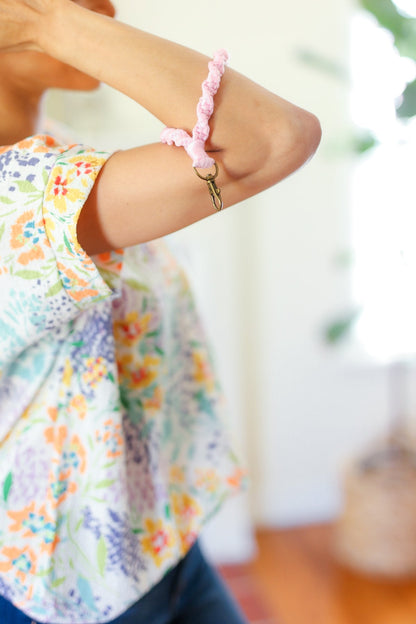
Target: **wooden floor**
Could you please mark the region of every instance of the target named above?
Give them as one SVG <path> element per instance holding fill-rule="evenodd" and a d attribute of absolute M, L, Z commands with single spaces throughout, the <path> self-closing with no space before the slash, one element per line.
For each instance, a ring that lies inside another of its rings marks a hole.
<path fill-rule="evenodd" d="M 345 569 L 334 561 L 331 552 L 332 529 L 330 525 L 316 525 L 300 528 L 276 531 L 266 530 L 258 532 L 259 555 L 254 563 L 244 566 L 228 566 L 220 569 L 242 606 L 251 624 L 416 624 L 416 581 L 396 581 L 374 580 Z"/>

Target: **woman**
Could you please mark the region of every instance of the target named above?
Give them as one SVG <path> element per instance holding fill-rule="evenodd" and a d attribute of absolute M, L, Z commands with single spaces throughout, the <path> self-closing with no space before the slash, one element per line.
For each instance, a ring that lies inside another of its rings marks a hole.
<path fill-rule="evenodd" d="M 1 624 L 39 623 L 58 624 L 105 622 L 231 624 L 244 620 L 199 551 L 196 540 L 202 525 L 231 493 L 239 489 L 244 478 L 223 430 L 219 415 L 220 395 L 185 278 L 159 238 L 203 218 L 263 190 L 293 172 L 313 154 L 321 138 L 316 118 L 229 69 L 224 70 L 217 55 L 209 76 L 216 72 L 215 109 L 199 148 L 215 159 L 214 169 L 193 171 L 187 150 L 158 143 L 105 155 L 82 145 L 64 146 L 53 138 L 37 134 L 40 103 L 46 88 L 93 89 L 101 80 L 131 97 L 170 127 L 191 131 L 209 60 L 195 52 L 113 20 L 114 8 L 108 0 L 0 0 L 0 280 L 0 325 L 2 345 L 0 360 L 0 481 L 2 488 L 0 519 L 0 615 Z M 212 111 L 198 108 L 207 123 Z"/>

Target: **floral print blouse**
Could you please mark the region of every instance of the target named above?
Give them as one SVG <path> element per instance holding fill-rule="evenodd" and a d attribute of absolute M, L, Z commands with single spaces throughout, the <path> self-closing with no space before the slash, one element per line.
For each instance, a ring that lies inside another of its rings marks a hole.
<path fill-rule="evenodd" d="M 221 420 L 222 399 L 185 275 L 162 240 L 90 258 L 76 240 L 76 220 L 99 172 L 109 155 L 79 145 L 61 146 L 51 137 L 39 135 L 0 150 L 0 593 L 36 621 L 59 624 L 107 622 L 117 617 L 149 590 L 186 553 L 204 523 L 230 494 L 240 489 L 245 478 L 231 448 Z"/>

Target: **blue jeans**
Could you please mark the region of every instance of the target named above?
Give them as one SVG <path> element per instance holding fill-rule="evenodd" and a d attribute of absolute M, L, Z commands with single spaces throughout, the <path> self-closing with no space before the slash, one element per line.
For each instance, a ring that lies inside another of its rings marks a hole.
<path fill-rule="evenodd" d="M 197 542 L 180 563 L 174 568 L 155 586 L 143 597 L 123 614 L 107 624 L 247 624 L 247 621 L 230 595 L 217 573 L 204 558 Z M 32 624 L 32 620 L 6 600 L 0 596 L 0 624 Z"/>

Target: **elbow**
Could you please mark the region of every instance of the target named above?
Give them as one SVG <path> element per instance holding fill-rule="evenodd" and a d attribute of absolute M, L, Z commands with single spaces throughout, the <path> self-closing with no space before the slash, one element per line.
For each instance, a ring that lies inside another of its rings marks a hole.
<path fill-rule="evenodd" d="M 315 115 L 304 110 L 296 108 L 295 113 L 286 119 L 284 124 L 279 123 L 274 133 L 270 134 L 270 140 L 272 144 L 269 149 L 272 155 L 271 161 L 274 167 L 275 183 L 280 181 L 294 172 L 310 160 L 317 150 L 321 140 L 322 132 L 321 126 L 318 119 Z"/>
<path fill-rule="evenodd" d="M 303 138 L 303 145 L 302 164 L 306 162 L 314 155 L 318 148 L 322 137 L 322 128 L 319 119 L 314 114 L 304 111 L 302 117 L 303 117 L 301 129 L 301 134 Z"/>
<path fill-rule="evenodd" d="M 251 167 L 247 173 L 246 181 L 253 186 L 252 194 L 273 186 L 293 173 L 311 159 L 320 144 L 322 132 L 320 123 L 316 116 L 297 107 L 291 107 L 290 114 L 279 114 L 262 126 L 263 132 L 257 138 L 256 149 L 251 151 L 252 159 L 250 163 Z"/>
<path fill-rule="evenodd" d="M 259 122 L 255 126 L 255 131 L 251 135 L 245 128 L 244 142 L 237 141 L 237 149 L 232 150 L 228 149 L 222 150 L 222 161 L 229 178 L 238 184 L 242 197 L 238 196 L 237 201 L 256 194 L 278 183 L 301 167 L 312 158 L 319 145 L 322 133 L 320 123 L 315 115 L 288 103 L 264 117 L 259 114 Z"/>

